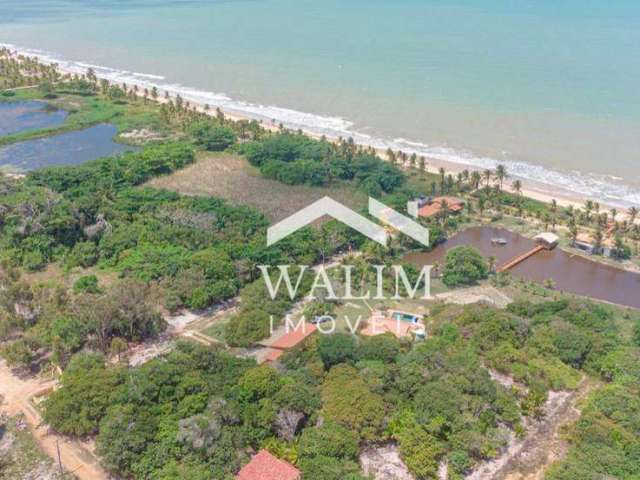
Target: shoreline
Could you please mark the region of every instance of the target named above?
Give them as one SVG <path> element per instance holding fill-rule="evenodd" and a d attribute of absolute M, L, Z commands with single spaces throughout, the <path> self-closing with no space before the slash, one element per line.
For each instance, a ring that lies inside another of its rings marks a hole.
<path fill-rule="evenodd" d="M 155 100 L 159 103 L 165 103 L 164 92 L 168 93 L 170 99 L 174 99 L 179 95 L 185 100 L 190 102 L 199 112 L 213 116 L 217 107 L 230 119 L 235 121 L 246 120 L 259 122 L 263 128 L 276 132 L 281 124 L 290 129 L 301 130 L 305 135 L 317 139 L 324 136 L 330 141 L 337 141 L 341 138 L 353 138 L 356 145 L 373 148 L 383 160 L 387 160 L 387 149 L 424 156 L 426 162 L 425 171 L 437 175 L 440 168 L 444 168 L 447 174 L 456 174 L 464 170 L 483 172 L 485 166 L 439 158 L 428 154 L 424 154 L 412 147 L 397 149 L 390 141 L 378 139 L 347 130 L 351 124 L 343 119 L 324 117 L 330 123 L 335 124 L 326 127 L 327 130 L 338 129 L 343 135 L 327 132 L 321 133 L 308 126 L 275 119 L 268 119 L 264 114 L 248 111 L 242 111 L 223 104 L 230 99 L 224 95 L 210 94 L 215 100 L 219 100 L 221 104 L 209 103 L 198 97 L 206 93 L 187 87 L 160 83 L 156 81 L 165 79 L 162 76 L 122 71 L 87 63 L 57 59 L 44 52 L 19 47 L 15 45 L 0 43 L 0 47 L 8 48 L 17 54 L 34 58 L 45 64 L 56 64 L 59 71 L 65 74 L 85 74 L 88 68 L 94 69 L 97 78 L 107 80 L 114 84 L 120 85 L 124 82 L 129 86 L 136 86 L 141 90 L 155 88 L 162 94 Z M 558 186 L 510 174 L 503 188 L 506 191 L 514 193 L 510 184 L 512 179 L 519 179 L 522 183 L 521 196 L 548 203 L 555 199 L 560 207 L 582 207 L 587 200 L 597 201 L 602 206 L 601 211 L 609 211 L 615 208 L 625 217 L 627 208 L 635 202 L 627 201 L 627 205 L 618 204 L 609 201 L 599 200 L 595 196 L 568 190 Z M 316 115 L 295 112 L 303 116 L 316 117 Z M 397 165 L 404 170 L 414 170 L 410 167 Z M 123 75 L 127 78 L 114 79 L 114 75 Z M 259 106 L 245 104 L 256 110 Z M 284 112 L 293 112 L 286 109 L 278 109 Z M 205 105 L 210 107 L 209 111 L 204 110 Z"/>

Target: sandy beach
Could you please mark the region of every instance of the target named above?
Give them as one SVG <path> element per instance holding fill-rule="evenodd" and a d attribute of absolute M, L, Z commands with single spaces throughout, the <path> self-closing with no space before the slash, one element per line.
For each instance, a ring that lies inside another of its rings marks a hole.
<path fill-rule="evenodd" d="M 539 183 L 529 180 L 522 180 L 521 192 L 523 196 L 548 203 L 554 200 L 561 206 L 582 207 L 590 198 L 577 192 L 571 192 L 561 189 L 556 189 L 547 184 Z M 481 170 L 465 164 L 452 162 L 425 156 L 426 161 L 425 170 L 430 173 L 438 174 L 440 168 L 444 168 L 447 174 L 456 175 L 464 170 Z M 278 131 L 281 122 L 270 120 L 222 107 L 219 107 L 226 117 L 235 121 L 246 120 L 258 120 L 262 127 L 271 131 Z M 156 101 L 160 103 L 165 103 L 176 98 L 177 94 L 167 91 L 165 86 L 148 81 L 141 81 L 133 82 L 129 81 L 126 86 L 131 87 L 136 86 L 142 90 L 156 87 L 160 93 Z M 212 116 L 216 114 L 216 107 L 209 105 L 210 109 L 205 109 L 205 103 L 185 95 L 181 96 L 200 112 Z M 66 68 L 58 64 L 58 69 L 65 74 L 75 75 L 87 73 L 76 68 Z M 300 129 L 307 135 L 313 138 L 319 139 L 321 135 L 304 127 Z M 387 153 L 385 149 L 375 148 L 381 158 L 387 160 Z M 513 192 L 511 185 L 511 176 L 506 180 L 503 189 Z M 608 211 L 615 207 L 601 202 L 601 211 Z M 96 76 L 101 79 L 103 78 L 115 84 L 113 80 L 96 72 Z M 365 147 L 372 147 L 372 145 L 356 140 L 356 144 Z M 46 58 L 42 58 L 36 55 L 38 60 L 48 64 L 52 63 Z M 618 208 L 621 218 L 627 218 L 627 213 Z M 331 141 L 337 141 L 340 139 L 326 137 Z M 412 167 L 402 166 L 406 171 Z M 167 92 L 168 99 L 164 97 Z"/>

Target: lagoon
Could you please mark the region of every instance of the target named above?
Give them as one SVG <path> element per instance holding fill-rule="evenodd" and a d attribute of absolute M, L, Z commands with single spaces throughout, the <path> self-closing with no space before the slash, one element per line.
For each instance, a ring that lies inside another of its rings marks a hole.
<path fill-rule="evenodd" d="M 0 148 L 0 168 L 12 171 L 24 171 L 53 166 L 74 165 L 81 164 L 91 160 L 116 154 L 136 148 L 114 142 L 113 138 L 117 132 L 116 127 L 110 124 L 100 124 L 83 130 L 67 132 L 59 135 L 20 142 Z"/>
<path fill-rule="evenodd" d="M 26 131 L 53 127 L 62 124 L 69 114 L 66 111 L 53 107 L 46 103 L 37 101 L 20 101 L 16 102 L 0 103 L 0 136 L 9 135 Z"/>
<path fill-rule="evenodd" d="M 555 247 L 554 251 L 544 250 L 530 257 L 508 271 L 515 277 L 540 283 L 552 278 L 557 290 L 602 300 L 617 304 L 640 308 L 640 274 L 613 267 Z M 535 246 L 535 242 L 518 234 L 502 228 L 492 227 L 473 227 L 454 235 L 451 239 L 428 252 L 412 252 L 405 257 L 406 261 L 420 267 L 424 265 L 443 264 L 446 252 L 454 246 L 467 245 L 477 248 L 485 258 L 494 256 L 498 267 Z M 496 244 L 491 240 L 498 237 L 508 240 L 505 245 Z"/>

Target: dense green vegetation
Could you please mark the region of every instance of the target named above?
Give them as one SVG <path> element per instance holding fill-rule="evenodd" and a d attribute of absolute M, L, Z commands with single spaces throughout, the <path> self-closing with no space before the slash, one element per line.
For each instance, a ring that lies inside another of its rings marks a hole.
<path fill-rule="evenodd" d="M 451 249 L 447 252 L 442 278 L 445 285 L 452 287 L 457 286 L 475 284 L 481 280 L 486 279 L 489 273 L 487 264 L 485 260 L 475 248 L 466 246 L 458 246 Z"/>
<path fill-rule="evenodd" d="M 122 131 L 143 126 L 172 139 L 147 144 L 143 150 L 74 167 L 52 168 L 29 173 L 23 181 L 0 177 L 0 353 L 11 367 L 43 368 L 50 363 L 63 369 L 59 388 L 43 404 L 44 420 L 56 431 L 74 437 L 96 436 L 98 451 L 107 470 L 124 478 L 172 480 L 176 478 L 231 479 L 252 453 L 262 447 L 298 466 L 307 480 L 362 480 L 357 458 L 363 447 L 394 442 L 410 471 L 419 479 L 435 478 L 441 461 L 448 461 L 450 479 L 462 478 L 479 462 L 498 457 L 510 434 L 524 435 L 524 417 L 540 418 L 549 390 L 574 390 L 586 381 L 598 385 L 582 407 L 582 417 L 567 433 L 571 446 L 567 456 L 547 474 L 554 480 L 581 478 L 636 478 L 640 473 L 640 402 L 640 321 L 622 309 L 562 298 L 544 302 L 516 301 L 504 311 L 484 306 L 459 307 L 430 304 L 429 339 L 415 344 L 388 334 L 370 338 L 341 334 L 311 336 L 300 349 L 285 354 L 279 370 L 189 343 L 180 343 L 171 353 L 134 368 L 121 359 L 129 344 L 157 336 L 166 327 L 162 314 L 184 307 L 199 309 L 240 295 L 239 309 L 226 324 L 223 338 L 230 347 L 249 347 L 269 334 L 270 318 L 279 323 L 294 303 L 284 291 L 273 301 L 258 274 L 257 265 L 314 264 L 355 248 L 362 254 L 345 259 L 361 287 L 371 280 L 371 263 L 388 263 L 393 255 L 415 244 L 401 236 L 387 252 L 334 221 L 303 230 L 271 247 L 265 245 L 266 218 L 254 210 L 213 198 L 195 198 L 141 186 L 150 178 L 170 173 L 194 162 L 194 149 L 217 151 L 231 148 L 244 155 L 265 176 L 289 184 L 327 185 L 345 181 L 401 210 L 418 192 L 467 195 L 467 215 L 489 210 L 496 219 L 504 212 L 535 217 L 547 224 L 566 223 L 574 236 L 578 225 L 602 232 L 610 220 L 591 202 L 583 212 L 525 199 L 515 181 L 513 194 L 502 190 L 507 171 L 428 175 L 409 181 L 394 162 L 423 169 L 425 160 L 389 151 L 387 162 L 349 140 L 332 143 L 288 131 L 268 132 L 252 121 L 230 122 L 219 110 L 212 118 L 177 97 L 158 106 L 147 101 L 160 93 L 101 82 L 92 74 L 63 78 L 29 60 L 0 59 L 0 81 L 9 86 L 39 84 L 39 88 L 10 92 L 11 98 L 43 98 L 65 105 L 71 97 L 80 105 L 61 129 L 70 129 L 110 120 Z M 490 268 L 475 250 L 460 246 L 449 251 L 443 270 L 443 283 L 449 286 L 474 284 L 486 278 Z M 466 220 L 444 212 L 428 221 L 433 245 Z M 51 264 L 80 274 L 69 289 L 53 281 L 29 282 L 28 274 L 45 274 Z M 617 257 L 629 256 L 629 248 L 621 236 L 632 237 L 636 228 L 628 224 L 614 225 L 621 242 L 616 247 Z M 304 311 L 310 317 L 331 312 L 337 305 L 318 300 Z M 508 389 L 494 380 L 498 372 L 516 382 Z M 305 292 L 312 278 L 306 274 L 299 292 Z M 0 143 L 24 139 L 19 135 L 0 139 Z M 28 136 L 50 135 L 54 131 L 38 131 Z"/>
<path fill-rule="evenodd" d="M 370 194 L 379 196 L 384 193 L 390 193 L 403 185 L 405 179 L 402 173 L 394 166 L 380 159 L 375 152 L 357 146 L 351 142 L 332 143 L 325 140 L 317 141 L 304 135 L 285 132 L 271 136 L 266 136 L 257 141 L 240 145 L 237 150 L 246 156 L 253 165 L 257 166 L 266 177 L 275 179 L 287 184 L 307 184 L 317 186 L 326 185 L 336 180 L 354 181 Z"/>
<path fill-rule="evenodd" d="M 99 451 L 110 471 L 131 478 L 169 478 L 170 472 L 208 473 L 217 478 L 230 478 L 247 459 L 247 449 L 265 448 L 297 465 L 308 479 L 359 479 L 357 456 L 362 446 L 395 440 L 406 464 L 419 480 L 435 477 L 440 461 L 448 459 L 450 478 L 462 478 L 477 462 L 495 457 L 506 444 L 508 428 L 521 436 L 523 416 L 540 417 L 549 390 L 576 389 L 585 375 L 596 376 L 607 385 L 591 394 L 583 415 L 571 433 L 572 448 L 566 460 L 552 469 L 551 479 L 590 478 L 588 471 L 628 478 L 636 473 L 637 425 L 638 348 L 627 337 L 623 312 L 616 308 L 565 300 L 541 302 L 516 301 L 507 311 L 479 306 L 440 306 L 433 311 L 433 336 L 413 346 L 388 334 L 366 339 L 344 334 L 310 337 L 301 348 L 284 356 L 282 371 L 190 344 L 181 344 L 175 352 L 136 368 L 105 364 L 101 356 L 80 354 L 72 359 L 62 378 L 62 387 L 45 402 L 45 420 L 57 430 L 72 435 L 97 434 Z M 512 377 L 516 384 L 509 389 L 492 380 L 488 368 Z"/>

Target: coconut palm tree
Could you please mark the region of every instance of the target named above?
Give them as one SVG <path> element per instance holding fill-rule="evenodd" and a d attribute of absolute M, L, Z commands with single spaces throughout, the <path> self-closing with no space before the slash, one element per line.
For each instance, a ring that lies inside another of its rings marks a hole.
<path fill-rule="evenodd" d="M 519 195 L 522 193 L 522 183 L 521 181 L 516 179 L 512 184 L 512 188 L 515 193 Z"/>
<path fill-rule="evenodd" d="M 413 153 L 412 154 L 409 161 L 410 163 L 410 167 L 415 168 L 418 166 L 417 154 Z"/>
<path fill-rule="evenodd" d="M 589 222 L 591 217 L 591 213 L 594 208 L 594 204 L 593 201 L 589 200 L 587 200 L 584 207 L 586 214 L 586 221 Z"/>
<path fill-rule="evenodd" d="M 499 182 L 500 190 L 502 190 L 504 180 L 508 177 L 507 171 L 505 166 L 501 164 L 499 164 L 496 169 L 495 176 L 495 177 L 498 181 Z"/>
<path fill-rule="evenodd" d="M 445 188 L 446 172 L 444 168 L 442 167 L 440 167 L 438 171 L 439 171 L 440 179 L 440 190 L 441 194 L 444 193 Z"/>
<path fill-rule="evenodd" d="M 439 214 L 443 225 L 445 224 L 447 219 L 448 219 L 450 211 L 448 203 L 444 198 L 440 203 L 440 212 Z"/>
<path fill-rule="evenodd" d="M 425 171 L 426 165 L 426 160 L 424 156 L 420 156 L 419 159 L 418 164 L 420 172 L 421 171 Z"/>
<path fill-rule="evenodd" d="M 396 156 L 394 152 L 391 148 L 388 148 L 386 153 L 387 159 L 389 162 L 395 164 L 396 162 Z"/>
<path fill-rule="evenodd" d="M 633 206 L 629 208 L 628 212 L 630 224 L 634 224 L 639 212 L 638 213 L 638 209 L 634 206 Z"/>
<path fill-rule="evenodd" d="M 490 169 L 486 169 L 483 173 L 486 184 L 487 191 L 489 188 L 492 176 L 492 172 Z"/>
<path fill-rule="evenodd" d="M 479 172 L 474 170 L 471 174 L 471 185 L 473 190 L 477 190 L 479 188 L 481 181 L 481 176 Z"/>
<path fill-rule="evenodd" d="M 594 245 L 595 250 L 599 253 L 602 247 L 603 237 L 603 233 L 600 225 L 598 225 L 593 235 Z"/>
<path fill-rule="evenodd" d="M 578 230 L 577 226 L 574 222 L 570 222 L 569 226 L 569 230 L 571 237 L 572 245 L 576 243 L 578 235 Z"/>
<path fill-rule="evenodd" d="M 481 215 L 485 209 L 486 205 L 486 201 L 484 197 L 480 197 L 478 200 L 478 209 L 480 213 Z"/>
<path fill-rule="evenodd" d="M 497 260 L 495 256 L 491 255 L 492 256 L 489 256 L 487 260 L 488 262 L 489 271 L 493 273 L 495 270 Z"/>

